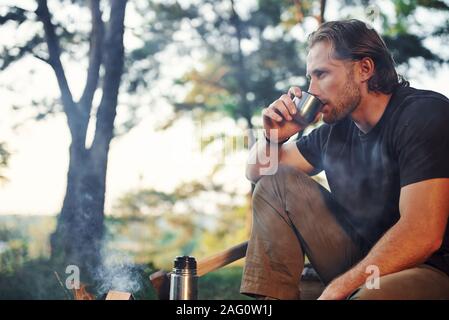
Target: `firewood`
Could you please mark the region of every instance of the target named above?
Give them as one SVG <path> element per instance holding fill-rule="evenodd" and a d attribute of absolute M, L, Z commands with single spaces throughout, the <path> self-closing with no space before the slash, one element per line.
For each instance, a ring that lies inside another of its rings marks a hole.
<path fill-rule="evenodd" d="M 68 300 L 72 300 L 72 298 L 69 291 L 67 289 L 62 282 L 61 278 L 60 278 L 58 273 L 56 272 L 58 271 L 54 271 L 54 273 L 59 284 L 65 295 Z"/>
<path fill-rule="evenodd" d="M 106 297 L 106 300 L 134 300 L 132 294 L 127 292 L 117 291 L 112 290 L 110 291 L 109 291 Z"/>

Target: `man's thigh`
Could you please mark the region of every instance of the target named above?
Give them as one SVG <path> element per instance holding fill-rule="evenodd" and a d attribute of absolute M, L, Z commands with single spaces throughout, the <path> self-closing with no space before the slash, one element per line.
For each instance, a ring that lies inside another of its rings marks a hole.
<path fill-rule="evenodd" d="M 408 269 L 395 273 L 383 276 L 379 278 L 379 284 L 378 288 L 369 289 L 364 285 L 352 294 L 348 299 L 355 300 L 434 300 L 449 299 L 449 276 L 441 271 L 427 265 L 421 265 L 417 267 Z"/>
<path fill-rule="evenodd" d="M 286 221 L 290 221 L 303 250 L 325 284 L 348 269 L 362 258 L 365 252 L 362 240 L 351 225 L 345 218 L 345 211 L 333 198 L 332 194 L 308 176 L 290 167 L 280 166 L 278 174 L 264 181 L 261 186 L 264 190 L 269 190 L 272 196 L 264 199 L 276 207 L 279 215 L 283 216 Z M 275 205 L 276 201 L 280 205 Z"/>

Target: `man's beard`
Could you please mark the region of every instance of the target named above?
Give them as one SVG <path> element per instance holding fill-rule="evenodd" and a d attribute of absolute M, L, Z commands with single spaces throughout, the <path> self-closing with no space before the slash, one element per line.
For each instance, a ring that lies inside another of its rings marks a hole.
<path fill-rule="evenodd" d="M 348 81 L 347 81 L 338 101 L 333 105 L 328 114 L 323 115 L 323 121 L 328 124 L 333 124 L 345 118 L 350 114 L 356 109 L 360 102 L 361 98 L 360 90 L 352 79 L 353 72 L 349 72 L 347 76 Z"/>

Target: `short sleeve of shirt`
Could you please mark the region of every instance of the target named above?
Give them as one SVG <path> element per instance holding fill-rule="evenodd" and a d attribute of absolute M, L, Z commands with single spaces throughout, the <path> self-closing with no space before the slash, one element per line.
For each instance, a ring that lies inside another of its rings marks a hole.
<path fill-rule="evenodd" d="M 296 143 L 297 147 L 300 152 L 309 163 L 315 168 L 316 172 L 319 172 L 323 170 L 323 157 L 324 149 L 327 144 L 328 139 L 330 130 L 330 125 L 325 124 L 312 131 L 307 135 L 300 138 Z"/>
<path fill-rule="evenodd" d="M 401 187 L 424 180 L 436 178 L 449 178 L 449 101 L 443 98 L 432 98 L 419 98 L 411 103 L 407 107 L 407 111 L 403 113 L 398 121 L 395 137 L 395 142 L 399 168 L 400 182 Z"/>

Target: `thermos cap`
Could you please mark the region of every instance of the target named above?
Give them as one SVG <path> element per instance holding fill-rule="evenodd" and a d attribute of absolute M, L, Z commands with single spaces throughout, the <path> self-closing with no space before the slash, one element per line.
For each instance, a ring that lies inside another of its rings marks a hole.
<path fill-rule="evenodd" d="M 177 269 L 187 269 L 192 270 L 196 269 L 197 266 L 195 258 L 191 256 L 177 256 L 174 261 L 174 268 Z"/>

